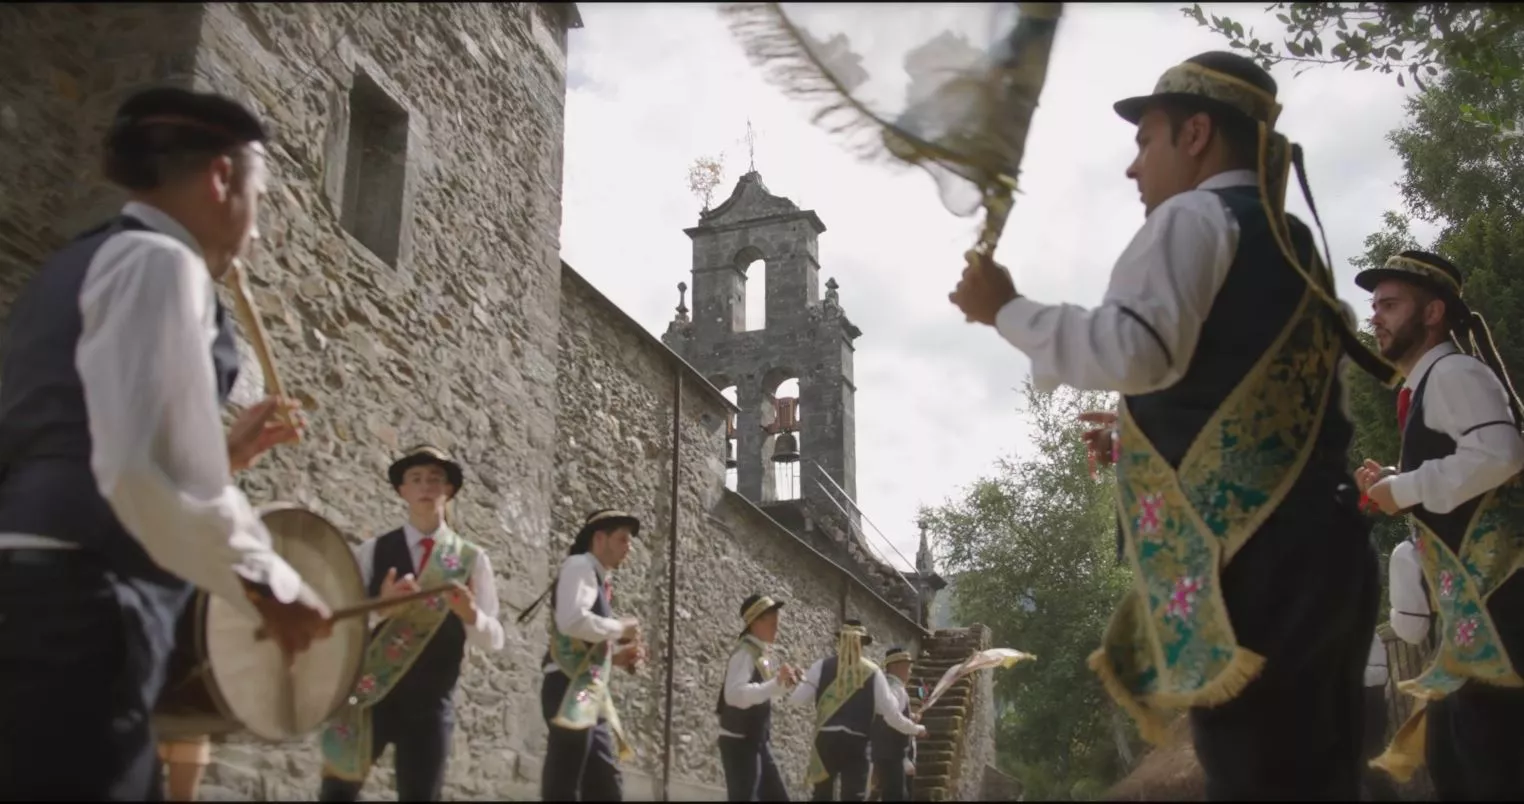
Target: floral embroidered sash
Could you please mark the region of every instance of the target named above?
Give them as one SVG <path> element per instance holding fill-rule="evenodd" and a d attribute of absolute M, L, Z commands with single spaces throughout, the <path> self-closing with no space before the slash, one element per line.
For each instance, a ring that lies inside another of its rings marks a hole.
<path fill-rule="evenodd" d="M 1418 531 L 1414 551 L 1430 589 L 1441 638 L 1431 665 L 1418 677 L 1399 683 L 1398 689 L 1423 701 L 1442 699 L 1472 681 L 1503 687 L 1524 687 L 1524 679 L 1519 675 L 1499 637 L 1486 604 L 1488 598 L 1524 565 L 1524 475 L 1516 476 L 1484 496 L 1456 553 L 1422 522 L 1414 518 Z M 1418 708 L 1394 738 L 1384 754 L 1371 762 L 1404 783 L 1422 763 L 1426 708 Z"/>
<path fill-rule="evenodd" d="M 600 718 L 607 721 L 614 739 L 619 761 L 627 761 L 635 755 L 626 737 L 608 686 L 612 668 L 613 651 L 611 641 L 592 644 L 561 634 L 552 620 L 550 646 L 552 660 L 570 680 L 557 713 L 551 722 L 558 727 L 574 730 L 585 730 L 596 726 Z"/>
<path fill-rule="evenodd" d="M 853 638 L 850 649 L 846 647 L 847 640 L 843 639 L 838 649 L 838 662 L 836 674 L 831 684 L 823 691 L 816 704 L 816 738 L 820 731 L 849 700 L 871 680 L 878 667 L 871 660 L 861 657 L 859 642 Z M 830 778 L 813 739 L 807 771 L 807 783 L 813 786 Z"/>
<path fill-rule="evenodd" d="M 1135 576 L 1135 588 L 1125 596 L 1106 629 L 1102 645 L 1088 660 L 1111 696 L 1136 720 L 1145 739 L 1158 744 L 1165 738 L 1168 709 L 1216 705 L 1234 698 L 1261 671 L 1265 658 L 1238 645 L 1220 589 L 1220 572 L 1283 500 L 1309 460 L 1328 407 L 1342 349 L 1334 314 L 1318 302 L 1309 288 L 1283 332 L 1227 398 L 1195 438 L 1177 470 L 1172 468 L 1140 429 L 1123 403 L 1116 473 L 1118 513 Z"/>
<path fill-rule="evenodd" d="M 371 708 L 384 699 L 420 656 L 451 611 L 443 595 L 435 595 L 419 603 L 409 604 L 396 616 L 388 620 L 368 643 L 360 677 L 347 703 L 330 721 L 321 736 L 325 775 L 351 781 L 362 781 L 367 777 L 373 756 Z M 416 576 L 420 588 L 455 581 L 466 584 L 479 551 L 445 526 L 435 537 L 435 544 L 428 562 Z"/>
<path fill-rule="evenodd" d="M 749 652 L 753 660 L 754 666 L 764 682 L 771 680 L 775 676 L 775 671 L 768 647 L 748 634 L 739 640 L 740 647 Z"/>

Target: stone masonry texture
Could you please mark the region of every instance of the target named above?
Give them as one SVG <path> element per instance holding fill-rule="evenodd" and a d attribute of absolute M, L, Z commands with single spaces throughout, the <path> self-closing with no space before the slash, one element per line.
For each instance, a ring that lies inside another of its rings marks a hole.
<path fill-rule="evenodd" d="M 452 522 L 488 552 L 496 573 L 508 640 L 503 652 L 466 657 L 446 799 L 522 798 L 539 778 L 545 735 L 538 699 L 546 616 L 520 626 L 513 619 L 549 582 L 582 515 L 606 504 L 630 508 L 645 519 L 642 540 L 615 580 L 614 606 L 644 622 L 652 657 L 639 674 L 615 679 L 616 698 L 639 752 L 626 776 L 662 777 L 667 659 L 673 657 L 672 779 L 702 794 L 722 789 L 713 710 L 743 596 L 761 590 L 786 599 L 781 654 L 803 666 L 828 653 L 842 617 L 861 618 L 882 646 L 920 644 L 911 606 L 851 560 L 863 551 L 831 554 L 723 485 L 724 421 L 731 409 L 713 386 L 559 260 L 568 6 L 555 4 L 124 4 L 0 5 L 0 305 L 1 315 L 46 254 L 117 209 L 124 197 L 99 179 L 99 143 L 113 109 L 131 92 L 164 83 L 217 91 L 243 100 L 270 122 L 272 185 L 260 220 L 261 240 L 248 274 L 287 391 L 303 399 L 310 423 L 304 442 L 275 450 L 238 480 L 256 503 L 291 501 L 315 510 L 356 541 L 394 527 L 404 513 L 383 473 L 402 448 L 428 441 L 455 453 L 467 470 Z M 380 259 L 340 224 L 368 212 L 351 208 L 351 90 L 361 75 L 406 115 L 400 198 L 389 199 L 401 209 L 394 253 Z M 320 761 L 315 740 L 268 746 L 237 735 L 218 741 L 202 792 L 205 799 L 308 800 L 316 794 Z M 801 798 L 813 709 L 783 705 L 775 721 L 775 752 L 794 796 Z M 835 393 L 850 412 L 850 337 L 816 369 L 847 379 Z M 263 395 L 264 383 L 245 341 L 245 367 L 233 400 L 244 404 Z M 370 801 L 395 798 L 390 759 L 382 756 L 364 792 Z M 837 419 L 835 427 L 843 460 L 828 467 L 850 484 L 852 423 Z M 667 595 L 673 517 L 677 535 L 677 595 Z M 673 413 L 680 399 L 676 507 L 673 511 Z M 818 298 L 812 283 L 778 287 L 812 304 Z M 816 326 L 850 327 L 836 312 Z M 675 616 L 675 638 L 667 637 L 667 611 Z"/>

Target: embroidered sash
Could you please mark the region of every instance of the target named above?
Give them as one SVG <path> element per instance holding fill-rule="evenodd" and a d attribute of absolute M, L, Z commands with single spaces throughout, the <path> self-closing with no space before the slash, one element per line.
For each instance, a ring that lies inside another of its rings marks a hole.
<path fill-rule="evenodd" d="M 1233 698 L 1261 672 L 1265 658 L 1238 645 L 1220 589 L 1220 572 L 1283 500 L 1307 464 L 1329 406 L 1341 352 L 1337 320 L 1308 289 L 1283 332 L 1226 399 L 1195 438 L 1177 470 L 1171 468 L 1122 405 L 1117 477 L 1117 508 L 1135 580 L 1107 627 L 1102 645 L 1088 660 L 1110 695 L 1135 719 L 1144 738 L 1156 744 L 1165 740 L 1169 709 L 1216 705 Z"/>
<path fill-rule="evenodd" d="M 755 668 L 764 682 L 771 680 L 775 674 L 775 669 L 770 655 L 766 648 L 755 638 L 748 635 L 739 639 L 740 647 L 748 651 L 752 657 Z"/>
<path fill-rule="evenodd" d="M 451 611 L 442 594 L 405 607 L 398 615 L 388 620 L 368 643 L 360 677 L 348 701 L 330 721 L 320 737 L 324 760 L 324 774 L 349 781 L 365 781 L 373 758 L 371 708 L 385 698 L 422 653 Z M 445 526 L 435 537 L 435 544 L 427 564 L 416 576 L 418 584 L 423 587 L 455 581 L 466 583 L 479 551 Z"/>
<path fill-rule="evenodd" d="M 823 692 L 817 702 L 815 736 L 819 735 L 820 731 L 850 698 L 861 689 L 878 669 L 874 663 L 861 656 L 857 649 L 849 653 L 839 652 L 836 676 L 831 683 Z M 807 783 L 813 786 L 830 778 L 813 739 L 807 773 Z"/>
<path fill-rule="evenodd" d="M 615 742 L 618 758 L 622 763 L 634 757 L 634 749 L 626 738 L 607 682 L 612 672 L 613 642 L 589 643 L 561 634 L 552 621 L 549 651 L 556 665 L 570 680 L 556 715 L 551 722 L 558 727 L 574 730 L 585 730 L 596 726 L 600 718 L 607 721 Z"/>
<path fill-rule="evenodd" d="M 1469 524 L 1458 554 L 1415 516 L 1418 531 L 1414 551 L 1418 558 L 1440 626 L 1440 641 L 1431 664 L 1419 677 L 1399 683 L 1398 689 L 1423 701 L 1438 700 L 1460 689 L 1468 681 L 1513 688 L 1524 687 L 1524 679 L 1519 675 L 1497 633 L 1486 604 L 1489 597 L 1524 566 L 1524 476 L 1517 476 L 1485 494 Z M 1426 709 L 1420 706 L 1410 717 L 1382 755 L 1370 763 L 1405 783 L 1423 760 Z"/>

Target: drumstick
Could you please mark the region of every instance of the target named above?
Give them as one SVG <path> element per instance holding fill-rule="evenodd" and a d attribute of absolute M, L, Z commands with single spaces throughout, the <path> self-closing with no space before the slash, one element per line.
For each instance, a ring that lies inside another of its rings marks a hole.
<path fill-rule="evenodd" d="M 230 271 L 230 287 L 233 293 L 236 310 L 243 323 L 261 369 L 268 395 L 280 398 L 285 398 L 268 341 L 268 335 L 253 305 L 251 294 L 246 284 L 243 259 L 234 258 Z M 281 407 L 278 413 L 284 424 L 295 429 L 300 439 L 300 431 L 296 427 L 289 411 Z"/>
<path fill-rule="evenodd" d="M 367 614 L 374 611 L 434 596 L 446 592 L 467 588 L 456 580 L 396 597 L 388 598 L 377 598 L 350 606 L 334 610 L 327 619 L 330 623 Z M 255 640 L 265 640 L 268 635 L 265 628 L 262 626 L 255 631 Z"/>

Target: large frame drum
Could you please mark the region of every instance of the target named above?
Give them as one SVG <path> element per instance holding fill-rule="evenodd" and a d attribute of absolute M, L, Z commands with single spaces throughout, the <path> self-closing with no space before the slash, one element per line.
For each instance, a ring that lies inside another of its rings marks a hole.
<path fill-rule="evenodd" d="M 346 700 L 358 678 L 369 636 L 366 616 L 333 621 L 331 637 L 313 642 L 288 671 L 285 658 L 274 640 L 254 638 L 260 624 L 221 599 L 199 590 L 181 615 L 167 680 L 153 716 L 158 737 L 164 739 L 224 735 L 243 730 L 269 742 L 298 739 L 320 728 Z M 368 599 L 359 567 L 343 534 L 324 518 L 299 506 L 277 503 L 260 507 L 259 515 L 272 536 L 274 549 L 333 611 Z M 283 699 L 289 694 L 293 716 L 283 711 Z"/>

